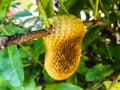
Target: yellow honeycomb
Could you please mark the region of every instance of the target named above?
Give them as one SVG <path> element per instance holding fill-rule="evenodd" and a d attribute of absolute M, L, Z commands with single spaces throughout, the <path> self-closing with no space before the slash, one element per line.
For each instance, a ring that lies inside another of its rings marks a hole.
<path fill-rule="evenodd" d="M 84 36 L 85 30 L 84 31 L 84 26 L 80 19 L 70 14 L 64 14 L 62 15 L 57 15 L 51 18 L 50 17 L 50 22 L 52 26 L 52 33 L 46 37 L 43 38 L 45 47 L 46 49 L 45 61 L 44 65 L 47 72 L 51 77 L 57 80 L 63 80 L 71 76 L 76 70 L 79 64 L 80 59 L 81 55 L 81 43 Z"/>

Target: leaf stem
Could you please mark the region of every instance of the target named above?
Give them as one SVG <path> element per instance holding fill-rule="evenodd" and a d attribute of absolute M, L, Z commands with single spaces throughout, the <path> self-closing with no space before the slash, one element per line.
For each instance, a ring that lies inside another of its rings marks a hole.
<path fill-rule="evenodd" d="M 61 0 L 58 0 L 58 1 L 63 9 L 65 13 L 69 14 L 68 10 L 67 9 Z"/>
<path fill-rule="evenodd" d="M 89 0 L 89 2 L 93 10 L 95 10 L 95 6 L 92 0 Z"/>
<path fill-rule="evenodd" d="M 36 0 L 38 5 L 39 11 L 39 15 L 41 13 L 43 16 L 45 24 L 47 28 L 50 28 L 50 24 L 48 19 L 47 16 L 46 12 L 45 11 L 41 2 L 41 0 Z"/>
<path fill-rule="evenodd" d="M 37 60 L 37 58 L 33 55 L 32 54 L 32 53 L 28 51 L 25 47 L 20 44 L 17 44 L 30 56 L 39 64 L 41 64 L 39 65 L 43 67 L 43 64 Z"/>
<path fill-rule="evenodd" d="M 6 35 L 10 35 L 10 33 L 5 30 L 2 26 L 1 24 L 0 27 L 1 31 L 5 33 Z"/>
<path fill-rule="evenodd" d="M 96 0 L 95 9 L 95 14 L 94 12 L 95 16 L 94 14 L 94 20 L 97 20 L 98 15 L 98 11 L 99 1 L 101 0 Z"/>
<path fill-rule="evenodd" d="M 107 49 L 110 60 L 112 60 L 112 56 L 108 46 L 106 42 L 105 44 L 106 48 Z"/>
<path fill-rule="evenodd" d="M 119 76 L 119 74 L 115 76 L 112 82 L 108 88 L 107 90 L 112 90 L 113 87 L 116 83 Z"/>

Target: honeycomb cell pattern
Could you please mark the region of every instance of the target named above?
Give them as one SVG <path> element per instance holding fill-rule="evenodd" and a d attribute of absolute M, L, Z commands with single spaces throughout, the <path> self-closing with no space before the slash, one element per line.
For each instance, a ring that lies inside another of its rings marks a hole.
<path fill-rule="evenodd" d="M 44 65 L 47 72 L 51 77 L 57 80 L 63 80 L 71 76 L 76 70 L 79 64 L 80 59 L 81 55 L 81 43 L 84 36 L 85 30 L 84 31 L 84 26 L 80 19 L 70 14 L 64 14 L 62 15 L 57 15 L 53 17 L 52 16 L 49 20 L 52 26 L 52 33 L 49 35 L 43 38 L 45 47 L 46 49 L 45 61 Z"/>

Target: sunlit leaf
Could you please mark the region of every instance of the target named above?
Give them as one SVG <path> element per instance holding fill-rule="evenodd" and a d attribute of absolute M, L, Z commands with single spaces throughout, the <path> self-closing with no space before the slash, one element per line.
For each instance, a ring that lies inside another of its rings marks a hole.
<path fill-rule="evenodd" d="M 44 8 L 48 7 L 47 6 L 50 1 L 51 0 L 41 0 L 42 3 Z"/>
<path fill-rule="evenodd" d="M 55 15 L 54 9 L 53 6 L 53 1 L 51 0 L 49 0 L 49 2 L 46 8 L 46 12 L 48 17 L 51 17 Z"/>
<path fill-rule="evenodd" d="M 89 81 L 99 80 L 99 81 L 104 79 L 106 77 L 113 73 L 113 71 L 112 67 L 108 65 L 104 66 L 101 64 L 99 64 L 93 67 L 94 68 L 88 69 L 88 70 L 85 77 L 86 77 L 86 80 Z"/>
<path fill-rule="evenodd" d="M 112 85 L 111 90 L 120 90 L 120 82 L 115 82 L 113 86 Z M 112 83 L 112 81 L 105 81 L 104 84 L 106 87 L 108 89 Z"/>
<path fill-rule="evenodd" d="M 54 84 L 46 86 L 47 87 L 43 90 L 84 90 L 82 88 L 72 84 L 64 83 L 60 83 L 58 84 Z"/>

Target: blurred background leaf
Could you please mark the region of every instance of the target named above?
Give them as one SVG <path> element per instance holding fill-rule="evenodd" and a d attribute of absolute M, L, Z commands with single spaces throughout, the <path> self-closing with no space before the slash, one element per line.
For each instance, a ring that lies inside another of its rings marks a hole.
<path fill-rule="evenodd" d="M 43 90 L 74 90 L 72 89 L 77 90 L 83 90 L 83 89 L 75 85 L 70 84 L 66 83 L 58 83 L 60 84 L 55 84 L 49 85 Z"/>
<path fill-rule="evenodd" d="M 11 1 L 12 0 L 1 0 L 0 3 L 0 14 L 1 12 L 0 16 L 0 20 L 4 18 L 5 18 L 6 15 L 10 5 Z"/>

